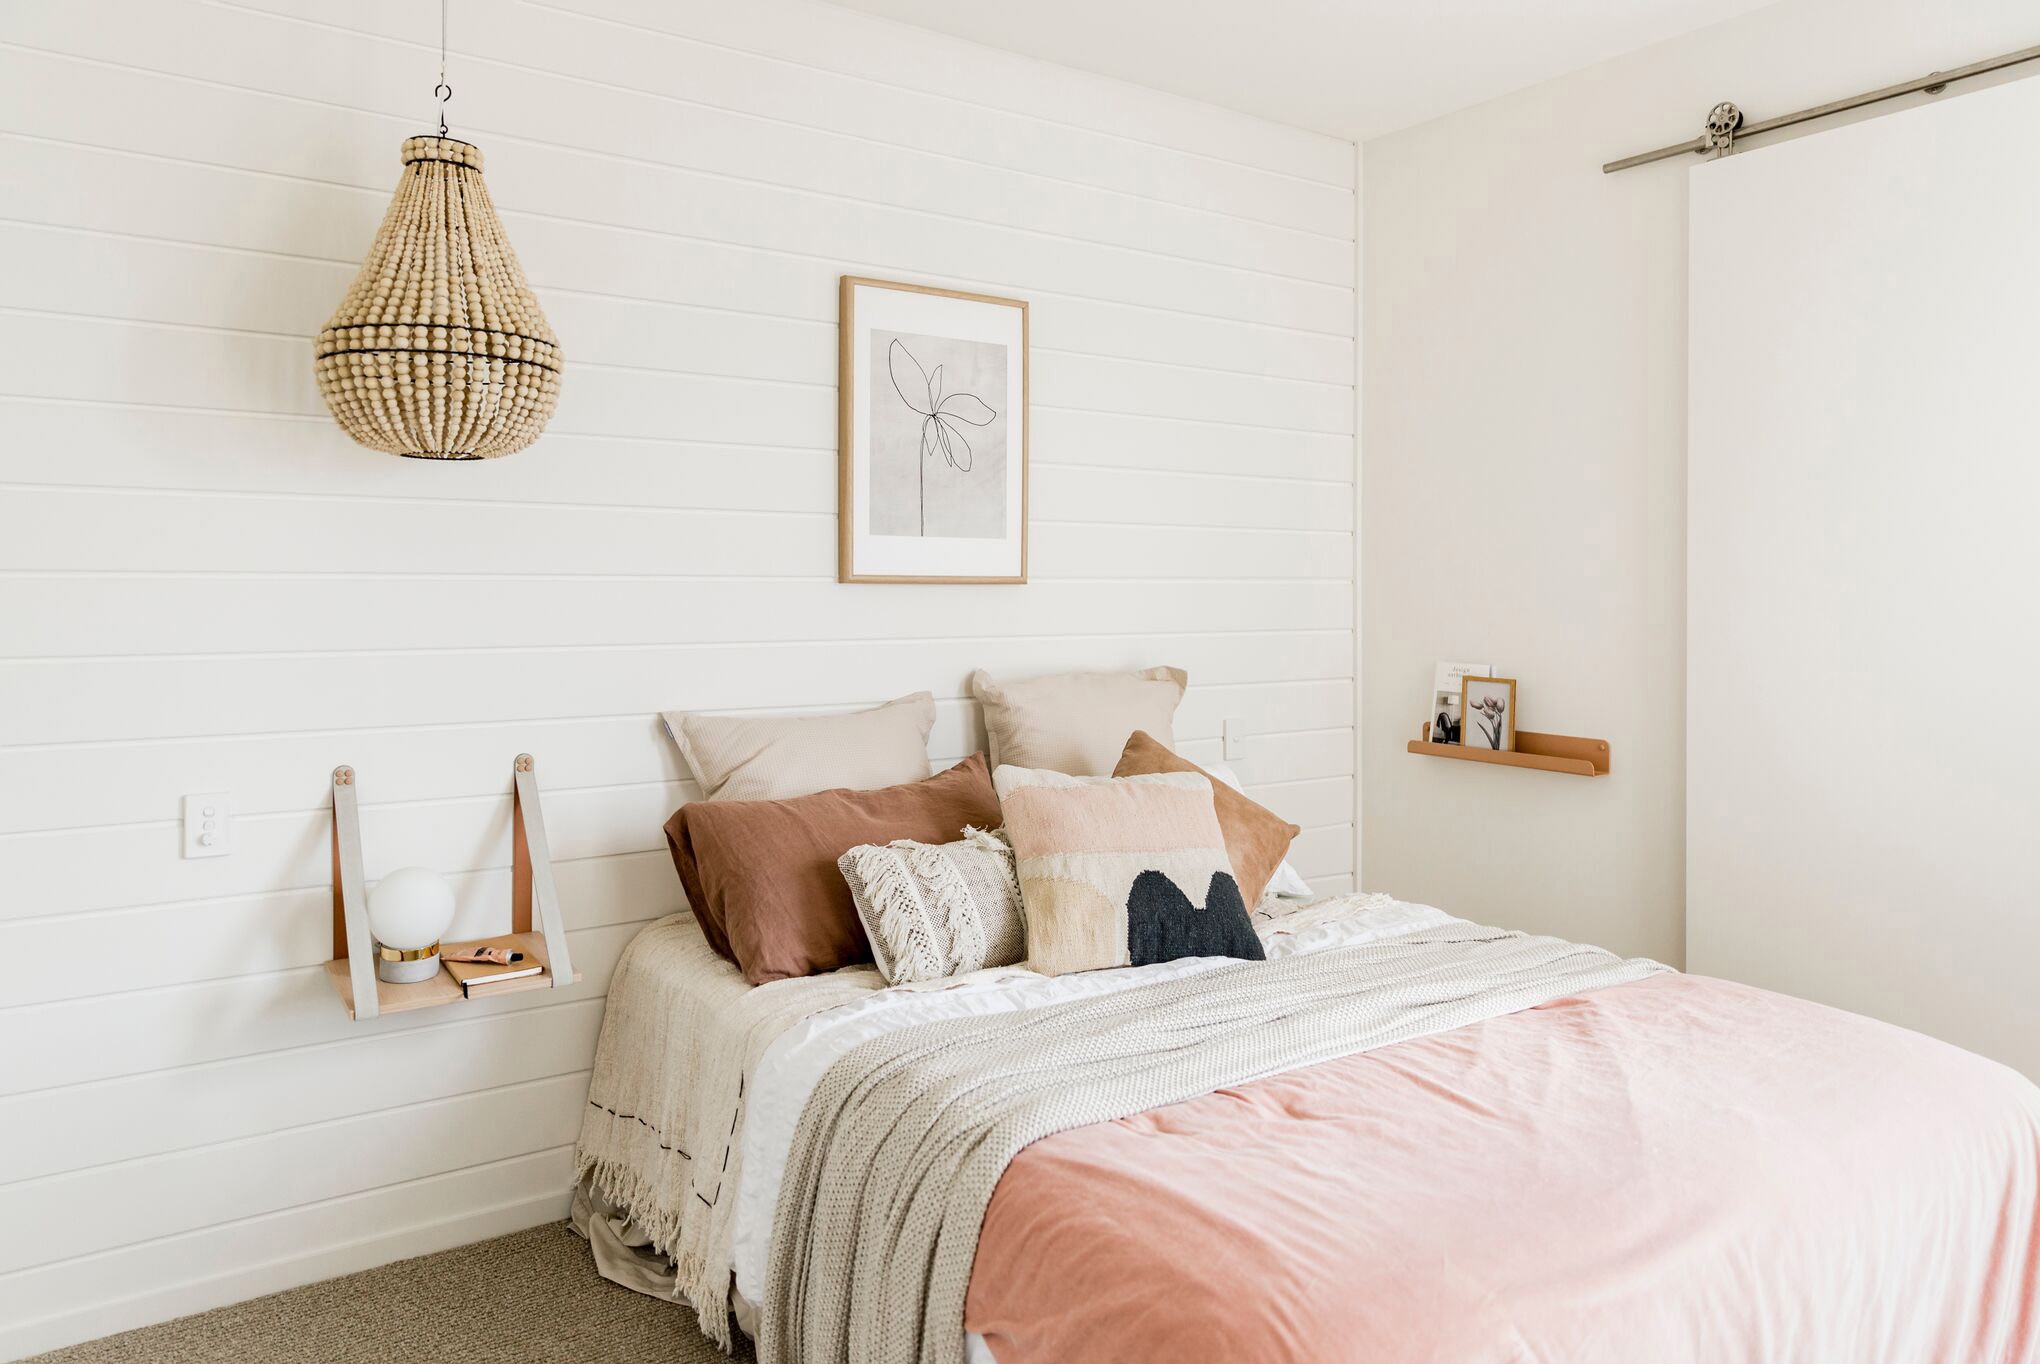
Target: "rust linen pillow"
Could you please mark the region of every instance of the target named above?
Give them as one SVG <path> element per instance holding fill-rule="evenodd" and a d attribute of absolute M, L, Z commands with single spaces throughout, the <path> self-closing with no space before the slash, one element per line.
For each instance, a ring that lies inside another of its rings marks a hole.
<path fill-rule="evenodd" d="M 1174 753 L 1166 745 L 1144 731 L 1133 732 L 1112 774 L 1116 777 L 1162 772 L 1201 773 L 1211 781 L 1217 817 L 1243 900 L 1250 909 L 1258 904 L 1300 827 L 1286 821 L 1196 765 Z"/>
<path fill-rule="evenodd" d="M 970 679 L 971 694 L 981 703 L 992 765 L 1052 770 L 1079 776 L 1108 776 L 1130 733 L 1139 728 L 1159 737 L 1165 745 L 1173 743 L 1173 718 L 1187 686 L 1187 672 L 1175 667 L 1154 667 L 1134 672 L 1074 672 L 999 682 L 980 668 Z"/>
<path fill-rule="evenodd" d="M 873 790 L 832 789 L 782 800 L 702 800 L 683 805 L 664 827 L 681 882 L 711 947 L 737 965 L 752 984 L 825 972 L 873 959 L 848 886 L 837 867 L 839 857 L 854 846 L 904 839 L 941 844 L 959 838 L 966 826 L 993 827 L 999 822 L 999 805 L 984 756 L 979 754 L 924 780 Z"/>

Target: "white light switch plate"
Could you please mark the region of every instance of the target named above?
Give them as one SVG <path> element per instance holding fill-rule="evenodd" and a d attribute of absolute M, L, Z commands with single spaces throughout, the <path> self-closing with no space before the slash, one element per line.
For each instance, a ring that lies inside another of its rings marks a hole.
<path fill-rule="evenodd" d="M 226 856 L 233 852 L 235 844 L 235 816 L 237 808 L 231 792 L 188 793 L 182 800 L 183 856 L 188 859 Z"/>
<path fill-rule="evenodd" d="M 1227 763 L 1244 759 L 1247 740 L 1246 725 L 1245 719 L 1240 717 L 1229 717 L 1223 720 L 1223 756 Z"/>

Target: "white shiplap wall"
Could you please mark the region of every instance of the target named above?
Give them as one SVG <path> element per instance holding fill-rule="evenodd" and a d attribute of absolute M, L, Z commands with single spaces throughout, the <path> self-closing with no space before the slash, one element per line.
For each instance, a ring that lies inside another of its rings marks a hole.
<path fill-rule="evenodd" d="M 1192 756 L 1214 757 L 1226 716 L 1258 732 L 1242 765 L 1259 798 L 1306 827 L 1293 856 L 1326 889 L 1349 885 L 1353 850 L 1354 173 L 1351 146 L 798 0 L 673 4 L 655 0 L 463 0 L 453 6 L 454 131 L 484 145 L 493 194 L 570 357 L 562 409 L 539 447 L 482 467 L 429 467 L 356 449 L 321 412 L 307 342 L 341 295 L 398 178 L 397 143 L 428 124 L 437 17 L 419 0 L 32 0 L 0 6 L 0 1164 L 0 1358 L 558 1216 L 608 971 L 636 927 L 681 903 L 658 827 L 691 789 L 652 716 L 657 709 L 810 709 L 872 702 L 925 686 L 942 698 L 935 756 L 967 753 L 980 732 L 961 696 L 967 672 L 1180 663 L 1194 679 L 1178 727 Z M 836 278 L 845 271 L 989 290 L 1033 303 L 1033 584 L 1021 588 L 843 587 L 834 582 Z M 582 987 L 353 1026 L 327 991 L 326 777 L 343 760 L 361 770 L 369 875 L 417 862 L 459 873 L 464 930 L 487 931 L 505 911 L 509 758 L 536 752 Z M 240 800 L 239 850 L 224 860 L 179 860 L 179 794 L 222 787 Z"/>

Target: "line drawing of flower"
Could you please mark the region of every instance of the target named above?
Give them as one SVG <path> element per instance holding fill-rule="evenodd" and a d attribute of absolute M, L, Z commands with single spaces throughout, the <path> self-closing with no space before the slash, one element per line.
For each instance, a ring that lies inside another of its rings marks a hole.
<path fill-rule="evenodd" d="M 1500 751 L 1504 730 L 1502 721 L 1507 709 L 1506 702 L 1498 696 L 1487 696 L 1473 703 L 1471 710 L 1482 735 L 1488 742 L 1491 749 Z"/>
<path fill-rule="evenodd" d="M 928 464 L 938 453 L 948 466 L 966 474 L 972 470 L 973 452 L 958 423 L 985 428 L 999 416 L 996 410 L 975 395 L 965 392 L 942 394 L 943 365 L 928 372 L 897 337 L 888 346 L 888 375 L 901 401 L 923 419 L 920 436 L 920 534 L 926 536 L 926 473 Z M 925 393 L 925 406 L 909 392 Z"/>

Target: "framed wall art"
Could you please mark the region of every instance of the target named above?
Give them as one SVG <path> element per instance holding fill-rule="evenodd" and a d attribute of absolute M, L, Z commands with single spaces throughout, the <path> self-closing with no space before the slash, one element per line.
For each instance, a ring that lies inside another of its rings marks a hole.
<path fill-rule="evenodd" d="M 1028 405 L 1028 315 L 1025 301 L 847 276 L 841 280 L 839 435 L 839 582 L 1025 583 L 1027 576 Z"/>
<path fill-rule="evenodd" d="M 1516 748 L 1516 683 L 1514 679 L 1473 676 L 1462 677 L 1461 717 L 1463 745 L 1499 752 L 1513 752 Z"/>

